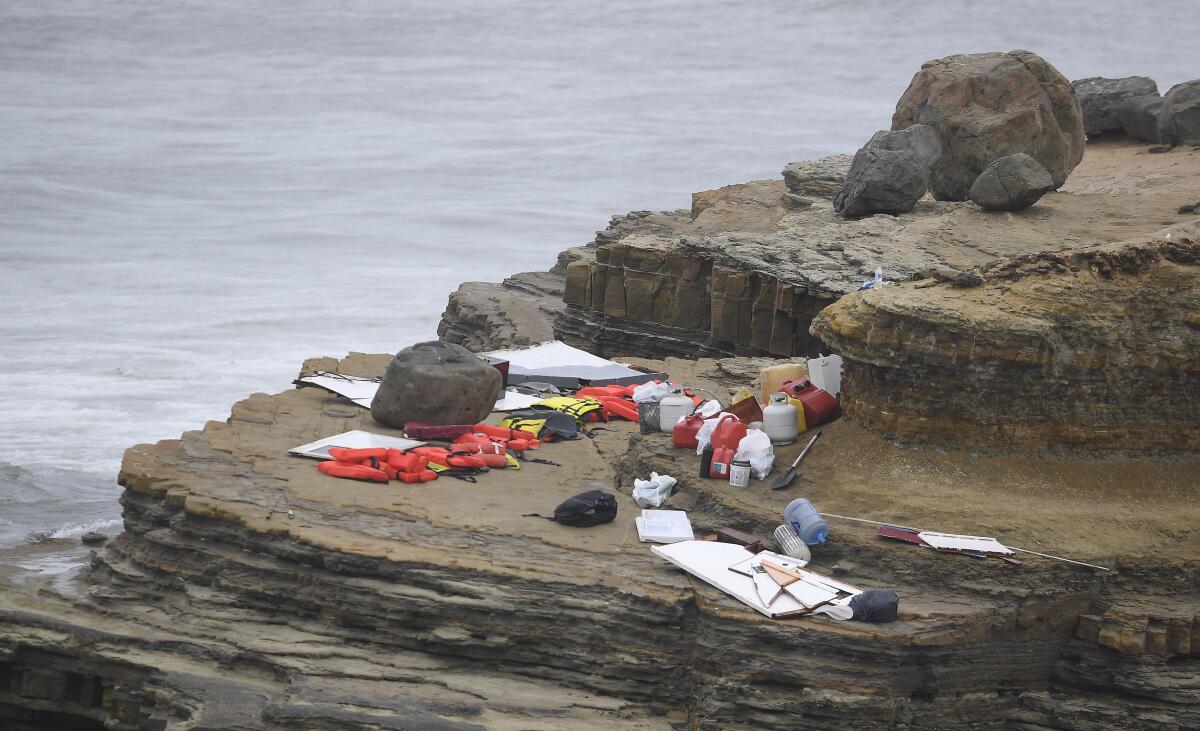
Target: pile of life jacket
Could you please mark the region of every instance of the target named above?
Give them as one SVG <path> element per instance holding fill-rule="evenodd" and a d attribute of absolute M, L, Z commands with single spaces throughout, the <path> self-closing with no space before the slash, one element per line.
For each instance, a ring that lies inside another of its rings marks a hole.
<path fill-rule="evenodd" d="M 387 448 L 331 448 L 329 452 L 333 460 L 318 463 L 317 469 L 323 473 L 336 477 L 382 483 L 386 483 L 393 479 L 398 479 L 406 483 L 428 482 L 437 478 L 437 472 L 429 468 L 430 457 L 414 452 Z"/>
<path fill-rule="evenodd" d="M 332 448 L 328 451 L 334 459 L 317 464 L 318 471 L 336 477 L 382 483 L 397 479 L 409 484 L 432 481 L 442 474 L 453 476 L 468 476 L 491 469 L 520 468 L 520 463 L 515 455 L 541 445 L 536 433 L 508 427 L 477 424 L 463 428 L 454 427 L 455 437 L 449 448 L 426 446 L 405 450 L 386 448 L 364 448 L 360 449 Z"/>
<path fill-rule="evenodd" d="M 634 422 L 640 422 L 637 405 L 633 400 L 634 385 L 626 386 L 609 385 L 597 387 L 586 387 L 578 390 L 576 397 L 590 398 L 601 403 L 608 414 Z"/>

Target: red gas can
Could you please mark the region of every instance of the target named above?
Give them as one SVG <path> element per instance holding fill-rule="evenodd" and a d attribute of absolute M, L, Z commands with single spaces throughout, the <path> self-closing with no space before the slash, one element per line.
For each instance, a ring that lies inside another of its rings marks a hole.
<path fill-rule="evenodd" d="M 713 451 L 712 458 L 710 464 L 710 472 L 709 477 L 713 479 L 721 479 L 728 480 L 730 476 L 731 464 L 735 455 L 736 450 L 726 447 L 716 447 Z"/>
<path fill-rule="evenodd" d="M 747 435 L 747 425 L 736 417 L 732 415 L 726 414 L 720 418 L 712 434 L 711 441 L 714 451 L 723 447 L 736 451 L 741 439 Z"/>
<path fill-rule="evenodd" d="M 699 413 L 694 413 L 679 421 L 672 429 L 672 440 L 674 447 L 695 449 L 698 445 L 697 434 L 704 422 L 704 418 Z"/>
<path fill-rule="evenodd" d="M 786 393 L 801 402 L 804 410 L 805 424 L 809 429 L 829 421 L 836 417 L 839 412 L 839 404 L 836 398 L 824 390 L 814 386 L 805 379 L 797 379 L 784 382 L 780 387 L 780 391 Z"/>

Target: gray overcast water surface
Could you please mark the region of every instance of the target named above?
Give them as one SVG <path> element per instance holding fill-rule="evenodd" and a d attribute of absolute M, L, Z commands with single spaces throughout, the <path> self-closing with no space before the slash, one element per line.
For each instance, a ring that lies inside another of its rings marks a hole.
<path fill-rule="evenodd" d="M 1026 48 L 1040 53 L 1068 77 L 1147 75 L 1168 86 L 1200 75 L 1200 19 L 1193 2 L 964 2 L 651 2 L 647 0 L 410 2 L 115 2 L 35 0 L 0 4 L 0 473 L 0 547 L 40 534 L 73 538 L 88 528 L 119 529 L 115 476 L 123 449 L 224 419 L 232 402 L 252 392 L 284 390 L 307 356 L 390 351 L 433 335 L 448 293 L 463 280 L 498 280 L 512 272 L 547 268 L 565 246 L 584 243 L 617 212 L 688 207 L 692 191 L 778 175 L 785 162 L 853 150 L 888 122 L 896 100 L 923 61 L 952 53 Z"/>

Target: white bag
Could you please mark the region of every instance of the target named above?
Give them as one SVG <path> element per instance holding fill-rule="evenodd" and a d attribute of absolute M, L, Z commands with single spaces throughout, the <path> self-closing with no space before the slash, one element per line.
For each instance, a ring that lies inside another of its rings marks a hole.
<path fill-rule="evenodd" d="M 773 448 L 770 439 L 765 432 L 757 429 L 750 429 L 745 437 L 740 440 L 734 458 L 736 460 L 744 459 L 750 462 L 752 474 L 759 480 L 765 479 L 771 471 L 774 461 Z"/>
<path fill-rule="evenodd" d="M 670 393 L 672 385 L 667 382 L 653 383 L 655 382 L 648 382 L 635 387 L 632 394 L 633 399 L 635 403 L 650 402 L 659 402 Z"/>
<path fill-rule="evenodd" d="M 737 417 L 731 414 L 721 413 L 714 417 L 710 418 L 706 417 L 704 422 L 696 434 L 697 442 L 696 455 L 702 455 L 705 449 L 711 441 L 712 434 L 716 427 L 718 422 L 726 415 L 736 419 Z"/>
<path fill-rule="evenodd" d="M 657 508 L 664 504 L 676 485 L 676 479 L 668 475 L 660 475 L 656 472 L 652 472 L 649 480 L 635 479 L 632 496 L 639 507 L 646 508 Z"/>

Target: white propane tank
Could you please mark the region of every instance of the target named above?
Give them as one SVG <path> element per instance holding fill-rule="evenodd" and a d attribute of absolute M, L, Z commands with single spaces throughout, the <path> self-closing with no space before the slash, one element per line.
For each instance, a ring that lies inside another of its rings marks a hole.
<path fill-rule="evenodd" d="M 693 413 L 695 405 L 692 399 L 684 395 L 682 386 L 676 386 L 671 388 L 669 395 L 663 398 L 659 404 L 659 430 L 671 434 L 678 420 Z"/>
<path fill-rule="evenodd" d="M 797 438 L 799 434 L 796 407 L 789 402 L 787 394 L 778 392 L 771 395 L 771 403 L 763 409 L 763 416 L 764 430 L 773 444 L 779 445 L 793 443 Z"/>

